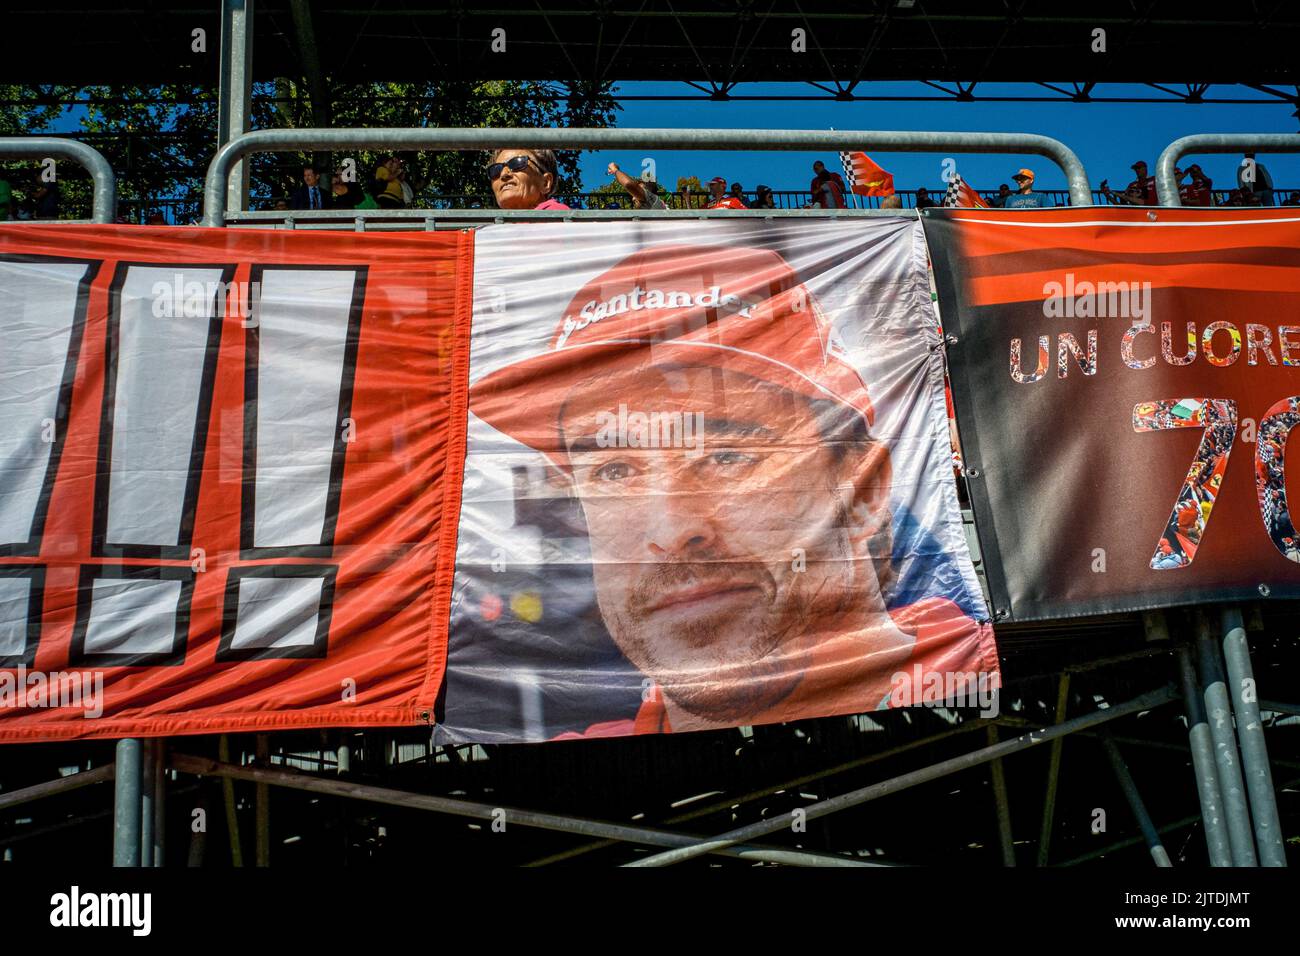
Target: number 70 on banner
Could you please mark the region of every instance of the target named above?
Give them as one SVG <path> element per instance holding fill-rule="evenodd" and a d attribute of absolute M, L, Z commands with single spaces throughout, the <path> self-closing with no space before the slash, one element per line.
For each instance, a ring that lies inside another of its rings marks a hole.
<path fill-rule="evenodd" d="M 1195 558 L 1225 474 L 1237 429 L 1237 406 L 1234 400 L 1213 398 L 1184 398 L 1139 402 L 1133 408 L 1133 428 L 1137 433 L 1196 426 L 1204 431 L 1191 466 L 1175 500 L 1166 528 L 1159 540 L 1149 566 L 1158 571 L 1189 566 Z M 1285 445 L 1290 432 L 1300 420 L 1300 396 L 1293 396 L 1274 403 L 1259 422 L 1255 455 L 1255 477 L 1259 510 L 1270 540 L 1283 556 L 1300 564 L 1300 536 L 1290 518 L 1285 486 Z"/>

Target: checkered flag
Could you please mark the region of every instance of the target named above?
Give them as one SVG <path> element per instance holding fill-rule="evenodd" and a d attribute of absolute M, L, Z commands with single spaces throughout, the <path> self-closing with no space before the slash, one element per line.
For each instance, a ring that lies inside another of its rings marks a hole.
<path fill-rule="evenodd" d="M 841 151 L 839 155 L 844 171 L 844 177 L 851 193 L 867 196 L 888 196 L 894 194 L 893 176 L 881 168 L 863 152 L 849 152 Z"/>
<path fill-rule="evenodd" d="M 960 174 L 954 173 L 949 183 L 942 203 L 942 207 L 955 208 L 989 208 L 989 204 L 982 199 L 972 188 L 965 184 Z"/>

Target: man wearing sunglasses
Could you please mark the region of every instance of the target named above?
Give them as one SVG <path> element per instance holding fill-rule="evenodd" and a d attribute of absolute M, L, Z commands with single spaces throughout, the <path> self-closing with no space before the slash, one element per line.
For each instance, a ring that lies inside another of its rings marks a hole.
<path fill-rule="evenodd" d="M 503 209 L 568 209 L 569 207 L 553 198 L 553 193 L 558 181 L 557 161 L 552 150 L 498 149 L 493 153 L 486 171 L 499 207 Z"/>

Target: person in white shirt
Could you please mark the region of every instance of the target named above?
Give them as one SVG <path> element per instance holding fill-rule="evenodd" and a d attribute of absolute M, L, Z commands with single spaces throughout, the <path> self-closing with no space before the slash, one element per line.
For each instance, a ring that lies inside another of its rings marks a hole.
<path fill-rule="evenodd" d="M 635 208 L 660 209 L 667 209 L 666 205 L 657 193 L 657 184 L 648 174 L 644 180 L 639 180 L 622 171 L 617 163 L 611 162 L 607 168 L 607 173 L 613 176 L 632 198 Z"/>

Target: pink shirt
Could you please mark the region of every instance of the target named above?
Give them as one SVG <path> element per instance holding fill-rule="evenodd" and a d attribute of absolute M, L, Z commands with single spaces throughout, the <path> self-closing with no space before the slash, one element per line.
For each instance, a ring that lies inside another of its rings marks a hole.
<path fill-rule="evenodd" d="M 566 210 L 571 208 L 553 198 L 547 198 L 533 208 L 540 210 L 561 209 Z"/>

